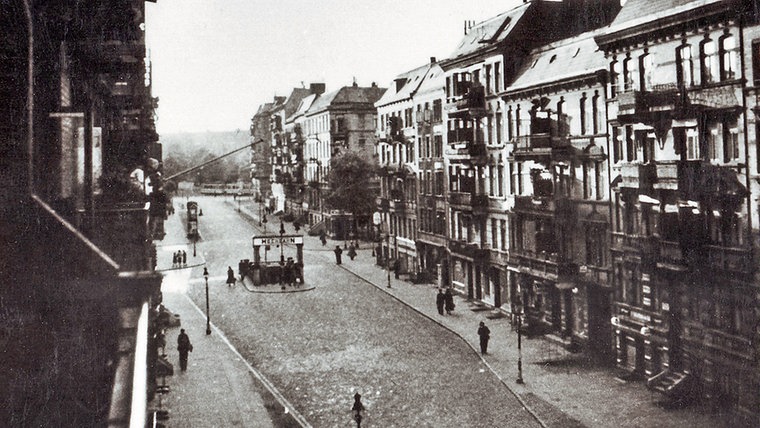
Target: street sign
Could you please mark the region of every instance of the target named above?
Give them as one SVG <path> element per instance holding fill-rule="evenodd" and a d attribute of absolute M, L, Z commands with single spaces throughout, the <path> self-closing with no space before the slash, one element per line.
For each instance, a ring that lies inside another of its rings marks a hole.
<path fill-rule="evenodd" d="M 286 244 L 303 244 L 303 235 L 284 235 L 282 236 L 257 236 L 253 237 L 253 246 L 271 245 Z"/>
<path fill-rule="evenodd" d="M 382 220 L 381 218 L 381 214 L 379 212 L 375 212 L 373 215 L 373 224 L 376 225 L 380 225 Z"/>

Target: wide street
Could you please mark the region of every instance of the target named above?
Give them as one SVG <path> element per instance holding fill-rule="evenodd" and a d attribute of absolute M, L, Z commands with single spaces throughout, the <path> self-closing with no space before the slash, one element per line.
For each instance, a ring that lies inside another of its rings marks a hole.
<path fill-rule="evenodd" d="M 210 319 L 227 337 L 248 362 L 266 376 L 294 407 L 315 427 L 352 426 L 350 410 L 353 393 L 360 392 L 366 409 L 363 426 L 405 427 L 412 426 L 534 426 L 538 424 L 468 345 L 455 335 L 348 272 L 335 266 L 333 252 L 307 245 L 305 253 L 305 281 L 316 289 L 302 292 L 265 294 L 249 292 L 240 282 L 230 289 L 225 283 L 227 265 L 236 270 L 239 259 L 252 258 L 252 235 L 257 233 L 253 223 L 244 219 L 224 198 L 196 197 L 203 214 L 199 221 L 202 239 L 197 245 L 198 256 L 205 258 L 209 276 Z M 201 266 L 190 271 L 187 291 L 197 305 L 205 309 L 205 290 Z M 167 236 L 164 243 L 181 241 L 185 236 Z M 279 258 L 279 249 L 273 247 L 269 259 Z M 269 232 L 279 228 L 279 223 L 269 223 Z M 176 214 L 168 222 L 178 222 L 182 217 Z M 286 248 L 286 256 L 294 256 L 294 249 Z"/>

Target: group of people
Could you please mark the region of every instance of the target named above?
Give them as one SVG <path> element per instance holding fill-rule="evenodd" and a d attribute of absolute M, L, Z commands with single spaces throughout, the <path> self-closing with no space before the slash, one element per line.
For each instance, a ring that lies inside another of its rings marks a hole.
<path fill-rule="evenodd" d="M 455 306 L 452 293 L 450 288 L 446 288 L 445 294 L 441 288 L 439 288 L 438 293 L 436 297 L 436 304 L 439 315 L 444 315 L 444 309 L 446 314 L 451 315 L 451 312 L 454 310 Z"/>
<path fill-rule="evenodd" d="M 173 253 L 173 258 L 172 267 L 175 268 L 180 267 L 184 267 L 186 266 L 187 256 L 185 251 L 182 251 L 178 250 L 177 252 Z"/>
<path fill-rule="evenodd" d="M 336 264 L 340 265 L 341 263 L 342 265 L 342 255 L 343 251 L 338 244 L 336 247 L 333 251 L 335 254 L 336 260 Z M 352 262 L 357 255 L 356 248 L 353 243 L 348 247 L 348 255 Z"/>
<path fill-rule="evenodd" d="M 286 262 L 282 267 L 282 281 L 283 287 L 286 283 L 289 286 L 296 286 L 303 283 L 303 278 L 300 270 L 292 257 L 288 257 Z"/>

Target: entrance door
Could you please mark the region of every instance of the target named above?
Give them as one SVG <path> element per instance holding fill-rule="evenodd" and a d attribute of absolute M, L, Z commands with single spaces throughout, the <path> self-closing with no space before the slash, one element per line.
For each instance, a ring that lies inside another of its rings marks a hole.
<path fill-rule="evenodd" d="M 597 286 L 587 285 L 588 307 L 588 326 L 589 348 L 593 354 L 613 358 L 612 347 L 612 328 L 610 323 L 611 315 L 611 311 L 609 295 L 608 291 Z"/>
<path fill-rule="evenodd" d="M 472 264 L 467 262 L 466 261 L 467 271 L 467 291 L 468 299 L 472 299 L 474 297 L 473 284 L 473 271 Z"/>
<path fill-rule="evenodd" d="M 483 298 L 482 287 L 482 280 L 481 269 L 478 265 L 475 268 L 475 291 L 476 295 L 475 296 L 477 300 L 482 300 Z"/>

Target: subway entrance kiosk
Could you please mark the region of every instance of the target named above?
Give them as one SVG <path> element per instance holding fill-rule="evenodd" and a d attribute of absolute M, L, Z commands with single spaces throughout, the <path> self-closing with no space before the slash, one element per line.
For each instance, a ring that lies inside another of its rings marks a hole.
<path fill-rule="evenodd" d="M 295 246 L 295 258 L 292 264 L 292 276 L 303 285 L 303 246 L 304 242 L 303 235 L 260 235 L 253 237 L 253 261 L 248 264 L 246 271 L 240 274 L 250 277 L 254 285 L 261 285 L 281 282 L 287 265 L 286 258 L 291 260 L 293 256 L 287 257 L 285 249 L 288 248 L 292 254 L 292 247 Z M 264 258 L 262 262 L 262 246 L 264 251 Z M 270 261 L 270 257 L 274 259 Z"/>

